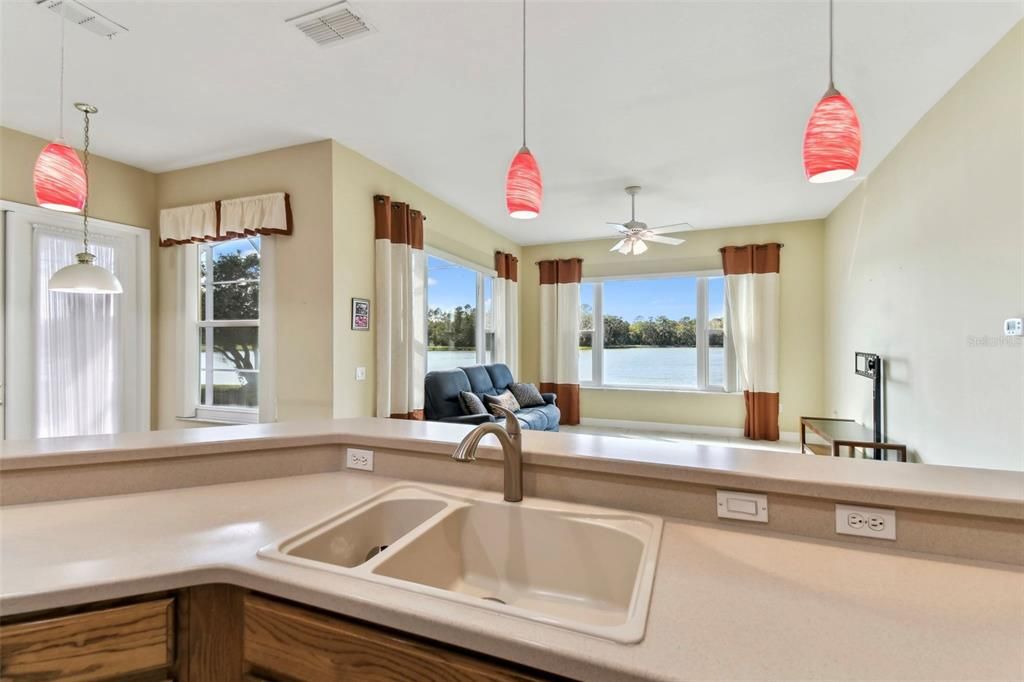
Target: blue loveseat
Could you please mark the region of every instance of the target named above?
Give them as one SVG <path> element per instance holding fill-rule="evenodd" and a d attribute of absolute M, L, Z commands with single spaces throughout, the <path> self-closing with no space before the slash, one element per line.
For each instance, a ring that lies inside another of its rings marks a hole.
<path fill-rule="evenodd" d="M 481 397 L 485 395 L 497 395 L 505 391 L 515 381 L 507 365 L 498 363 L 489 365 L 480 365 L 428 372 L 425 381 L 425 401 L 424 412 L 426 420 L 475 425 L 499 420 L 492 414 L 464 415 L 459 398 L 460 391 L 470 391 Z M 556 404 L 555 393 L 541 393 L 546 404 L 522 408 L 516 414 L 522 428 L 533 430 L 558 431 L 560 411 Z"/>

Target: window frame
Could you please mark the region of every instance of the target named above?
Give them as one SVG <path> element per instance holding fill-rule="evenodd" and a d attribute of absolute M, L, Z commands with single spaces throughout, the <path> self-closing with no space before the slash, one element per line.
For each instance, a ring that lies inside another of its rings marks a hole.
<path fill-rule="evenodd" d="M 231 240 L 204 242 L 176 247 L 182 249 L 183 266 L 181 275 L 179 325 L 181 381 L 183 382 L 180 420 L 237 424 L 250 424 L 276 421 L 276 295 L 273 284 L 276 267 L 274 239 L 260 236 L 260 269 L 259 320 L 200 320 L 200 260 L 205 252 L 212 263 L 212 248 Z M 200 383 L 196 379 L 200 373 L 200 332 L 206 340 L 206 372 L 203 385 L 211 385 L 213 369 L 212 361 L 213 347 L 211 342 L 214 329 L 232 327 L 254 327 L 258 329 L 260 363 L 256 372 L 260 378 L 257 407 L 212 405 L 213 391 L 207 391 L 205 403 L 200 400 Z M 206 287 L 206 310 L 213 310 L 213 287 Z"/>
<path fill-rule="evenodd" d="M 476 364 L 486 364 L 493 360 L 493 352 L 494 316 L 493 303 L 494 281 L 497 277 L 497 272 L 494 268 L 490 269 L 432 246 L 425 245 L 424 250 L 427 256 L 425 272 L 428 280 L 430 275 L 429 257 L 434 257 L 475 272 L 476 276 L 475 285 L 475 304 L 476 308 L 474 336 Z M 491 278 L 492 309 L 491 328 L 487 330 L 484 281 Z M 427 356 L 429 359 L 429 328 L 428 315 L 430 307 L 429 302 L 429 285 L 424 296 L 424 311 L 423 318 L 425 327 L 424 336 L 427 342 Z M 486 346 L 488 334 L 492 335 L 492 357 L 488 359 L 488 350 Z"/>
<path fill-rule="evenodd" d="M 590 381 L 580 381 L 581 388 L 620 390 L 635 390 L 665 392 L 690 392 L 732 394 L 737 392 L 737 367 L 734 348 L 729 341 L 730 327 L 727 304 L 724 310 L 724 336 L 723 347 L 725 351 L 724 385 L 708 385 L 710 359 L 708 339 L 708 278 L 723 277 L 725 273 L 720 269 L 684 272 L 667 272 L 583 277 L 580 283 L 593 285 L 593 328 L 591 340 L 591 350 L 592 368 Z M 676 279 L 681 278 L 696 278 L 697 317 L 696 321 L 697 385 L 608 384 L 604 382 L 604 316 L 603 301 L 604 283 L 611 281 L 632 281 L 652 279 Z"/>

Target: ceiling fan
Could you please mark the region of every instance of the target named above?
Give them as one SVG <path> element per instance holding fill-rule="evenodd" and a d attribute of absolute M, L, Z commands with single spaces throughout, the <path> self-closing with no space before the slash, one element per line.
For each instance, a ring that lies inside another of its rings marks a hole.
<path fill-rule="evenodd" d="M 646 223 L 636 220 L 635 213 L 635 197 L 641 190 L 641 186 L 627 186 L 624 191 L 631 197 L 631 219 L 625 223 L 608 222 L 615 227 L 623 238 L 611 248 L 610 252 L 617 251 L 624 255 L 640 255 L 649 249 L 645 242 L 655 242 L 675 246 L 684 243 L 683 239 L 659 236 L 668 233 L 694 229 L 689 223 L 677 223 L 653 228 L 649 228 Z"/>

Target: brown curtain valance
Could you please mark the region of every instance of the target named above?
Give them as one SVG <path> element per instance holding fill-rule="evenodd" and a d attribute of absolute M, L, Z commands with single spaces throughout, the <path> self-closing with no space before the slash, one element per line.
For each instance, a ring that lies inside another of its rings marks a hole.
<path fill-rule="evenodd" d="M 293 221 L 289 194 L 281 192 L 240 198 L 214 201 L 195 205 L 164 209 L 160 213 L 160 247 L 211 241 L 224 241 L 248 235 L 290 235 L 293 231 Z"/>
<path fill-rule="evenodd" d="M 579 258 L 562 259 L 541 261 L 537 263 L 540 273 L 540 285 L 580 283 L 582 279 L 582 266 L 583 260 Z"/>
<path fill-rule="evenodd" d="M 720 249 L 723 261 L 724 275 L 780 273 L 780 256 L 783 245 L 778 243 L 767 243 L 739 246 L 727 246 Z"/>
<path fill-rule="evenodd" d="M 393 202 L 389 196 L 377 194 L 374 198 L 375 239 L 384 239 L 397 244 L 409 244 L 412 248 L 422 250 L 424 246 L 424 222 L 427 218 L 421 211 L 411 208 L 408 204 L 400 202 Z"/>
<path fill-rule="evenodd" d="M 495 254 L 495 267 L 498 279 L 506 279 L 514 282 L 518 282 L 518 258 L 511 254 L 498 251 Z"/>

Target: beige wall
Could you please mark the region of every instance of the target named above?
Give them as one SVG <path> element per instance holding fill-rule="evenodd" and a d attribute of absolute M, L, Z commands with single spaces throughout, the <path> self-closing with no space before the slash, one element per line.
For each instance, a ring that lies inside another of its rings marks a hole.
<path fill-rule="evenodd" d="M 380 165 L 337 143 L 332 143 L 333 175 L 334 267 L 333 287 L 335 302 L 334 337 L 334 417 L 370 415 L 374 412 L 375 363 L 373 334 L 350 330 L 349 306 L 351 297 L 374 298 L 374 229 L 372 196 L 385 193 L 394 200 L 408 203 L 425 214 L 425 244 L 493 269 L 495 249 L 520 255 L 522 248 L 487 228 L 480 223 Z M 355 381 L 355 369 L 360 366 L 367 367 L 367 379 L 362 382 Z M 373 318 L 372 328 L 377 329 L 377 321 Z"/>
<path fill-rule="evenodd" d="M 89 209 L 90 217 L 155 230 L 157 217 L 156 174 L 99 156 L 90 155 L 90 186 Z M 50 141 L 9 128 L 0 127 L 0 199 L 35 205 L 32 172 L 39 153 Z M 152 385 L 156 387 L 158 361 L 158 332 L 156 318 L 154 313 L 151 333 L 153 370 L 151 379 Z M 151 237 L 152 271 L 156 272 L 157 237 Z M 154 276 L 151 306 L 155 314 L 158 287 Z M 157 406 L 155 398 L 152 402 L 151 422 L 155 426 L 157 422 Z M 4 264 L 0 261 L 0 274 Z"/>
<path fill-rule="evenodd" d="M 521 272 L 521 348 L 523 374 L 527 381 L 539 380 L 539 281 L 535 261 L 552 258 L 583 257 L 583 276 L 687 272 L 721 268 L 720 246 L 777 241 L 784 243 L 781 270 L 781 291 L 780 422 L 783 431 L 797 431 L 800 416 L 819 414 L 823 408 L 821 376 L 823 372 L 823 221 L 807 221 L 689 232 L 684 245 L 673 247 L 653 244 L 643 257 L 628 257 L 608 252 L 614 238 L 524 247 Z M 581 413 L 584 418 L 631 420 L 734 428 L 743 426 L 744 411 L 742 395 L 587 388 L 581 389 Z"/>
<path fill-rule="evenodd" d="M 331 184 L 332 142 L 322 141 L 161 174 L 156 178 L 159 209 L 208 201 L 280 191 L 289 192 L 294 221 L 294 235 L 274 238 L 276 261 L 277 404 L 279 421 L 326 418 L 332 415 L 332 290 L 332 188 Z M 160 248 L 157 271 L 161 289 L 157 311 L 161 360 L 158 381 L 159 428 L 175 428 L 184 425 L 176 418 L 176 390 L 179 369 L 174 361 L 176 340 L 174 316 L 178 303 L 176 248 Z"/>
<path fill-rule="evenodd" d="M 889 436 L 908 445 L 926 463 L 1024 470 L 1024 346 L 1001 335 L 1004 318 L 1024 316 L 1024 23 L 1018 25 L 928 112 L 871 175 L 828 217 L 826 234 L 827 314 L 826 404 L 830 413 L 870 422 L 870 381 L 852 373 L 853 351 L 876 352 L 886 358 Z"/>
<path fill-rule="evenodd" d="M 383 193 L 421 209 L 427 215 L 426 243 L 480 264 L 492 266 L 494 248 L 519 253 L 520 248 L 394 173 L 339 144 L 328 140 L 162 174 L 157 178 L 159 208 L 275 191 L 289 192 L 296 231 L 288 238 L 276 238 L 277 340 L 278 345 L 277 394 L 279 420 L 373 415 L 375 382 L 374 333 L 351 331 L 349 308 L 351 297 L 374 298 L 374 251 L 373 194 Z M 167 346 L 164 357 L 173 357 L 174 315 L 177 304 L 175 249 L 160 249 L 159 272 L 163 292 L 158 309 L 161 341 Z M 171 361 L 161 365 L 158 385 L 160 429 L 185 425 L 175 418 L 177 369 Z M 367 368 L 366 381 L 355 381 L 356 367 Z"/>

